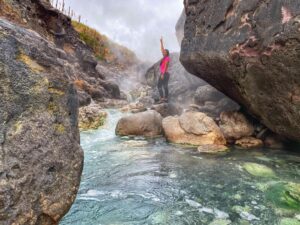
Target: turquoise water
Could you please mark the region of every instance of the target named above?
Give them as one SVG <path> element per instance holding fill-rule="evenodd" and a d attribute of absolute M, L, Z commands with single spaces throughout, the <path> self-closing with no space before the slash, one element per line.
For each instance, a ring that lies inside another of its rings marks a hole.
<path fill-rule="evenodd" d="M 233 224 L 273 225 L 280 224 L 281 217 L 289 217 L 294 218 L 299 212 L 286 213 L 282 216 L 278 215 L 278 209 L 266 197 L 265 189 L 268 185 L 280 182 L 300 182 L 300 155 L 296 153 L 273 150 L 233 150 L 225 154 L 211 155 L 197 153 L 194 149 L 169 144 L 162 138 L 147 141 L 142 138 L 129 139 L 116 137 L 114 133 L 115 124 L 122 115 L 119 111 L 109 111 L 108 124 L 101 130 L 81 133 L 81 143 L 85 153 L 85 162 L 81 185 L 76 201 L 69 212 L 60 224 L 65 225 L 136 225 L 149 224 L 191 225 L 212 224 L 216 225 Z M 243 169 L 243 165 L 248 162 L 254 162 L 271 168 L 277 176 L 272 178 L 260 178 L 251 175 Z"/>

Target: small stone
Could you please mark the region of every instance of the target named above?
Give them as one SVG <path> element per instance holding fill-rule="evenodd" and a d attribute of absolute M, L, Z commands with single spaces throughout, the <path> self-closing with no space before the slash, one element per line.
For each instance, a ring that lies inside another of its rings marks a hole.
<path fill-rule="evenodd" d="M 186 203 L 192 207 L 198 208 L 202 206 L 201 204 L 193 200 L 187 199 L 185 199 Z"/>

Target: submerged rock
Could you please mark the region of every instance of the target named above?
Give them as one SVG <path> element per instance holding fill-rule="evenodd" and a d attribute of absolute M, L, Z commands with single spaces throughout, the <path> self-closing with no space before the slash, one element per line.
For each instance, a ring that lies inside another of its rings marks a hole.
<path fill-rule="evenodd" d="M 225 145 L 226 141 L 220 130 L 212 118 L 207 117 L 205 114 L 198 112 L 187 112 L 178 117 L 168 117 L 164 119 L 162 123 L 165 135 L 168 141 L 179 144 L 186 144 L 198 146 L 205 145 Z"/>
<path fill-rule="evenodd" d="M 276 178 L 276 176 L 273 170 L 270 168 L 264 165 L 259 164 L 255 163 L 245 163 L 243 166 L 244 169 L 250 174 L 257 177 L 268 178 Z"/>
<path fill-rule="evenodd" d="M 245 137 L 241 139 L 240 139 L 235 142 L 235 145 L 239 147 L 240 148 L 246 149 L 259 148 L 263 147 L 263 145 L 264 145 L 262 140 L 252 137 Z"/>
<path fill-rule="evenodd" d="M 298 183 L 275 183 L 277 184 L 270 185 L 266 191 L 266 196 L 267 200 L 271 202 L 276 208 L 281 209 L 281 211 L 298 212 L 300 211 L 300 184 Z"/>
<path fill-rule="evenodd" d="M 228 147 L 224 145 L 203 145 L 198 147 L 198 152 L 205 153 L 213 153 L 224 152 L 228 151 Z"/>
<path fill-rule="evenodd" d="M 102 126 L 104 125 L 107 115 L 107 114 L 100 105 L 95 104 L 91 104 L 91 105 L 83 107 L 79 109 L 79 126 L 80 130 L 84 130 L 97 129 Z"/>
<path fill-rule="evenodd" d="M 186 18 L 184 37 L 182 42 L 180 59 L 187 71 L 198 76 L 240 104 L 272 131 L 287 138 L 300 141 L 300 116 L 299 112 L 300 100 L 300 66 L 299 47 L 300 25 L 299 21 L 300 9 L 299 1 L 295 0 L 288 1 L 282 0 L 264 2 L 256 0 L 225 1 L 213 0 L 209 1 L 203 0 L 185 2 Z"/>
<path fill-rule="evenodd" d="M 222 219 L 217 219 L 215 220 L 208 225 L 227 225 L 231 224 L 231 221 L 230 220 Z"/>
<path fill-rule="evenodd" d="M 160 114 L 155 111 L 151 110 L 148 111 L 139 113 L 138 113 L 124 117 L 121 119 L 119 121 L 116 128 L 116 134 L 122 136 L 128 136 L 133 135 L 140 136 L 153 137 L 158 136 L 162 134 L 162 118 Z"/>
<path fill-rule="evenodd" d="M 300 221 L 296 219 L 292 218 L 283 218 L 282 220 L 281 218 L 279 225 L 300 225 Z"/>
<path fill-rule="evenodd" d="M 125 141 L 120 145 L 125 148 L 136 147 L 143 147 L 147 145 L 149 143 L 146 141 L 142 141 L 132 140 L 128 140 L 130 141 Z"/>
<path fill-rule="evenodd" d="M 79 144 L 78 117 L 78 101 L 76 91 L 68 76 L 74 71 L 71 65 L 67 62 L 65 53 L 51 42 L 43 38 L 35 32 L 15 25 L 3 19 L 0 19 L 0 79 L 0 207 L 0 224 L 40 224 L 55 225 L 68 211 L 75 199 L 79 186 L 83 163 L 83 153 Z"/>
<path fill-rule="evenodd" d="M 252 135 L 254 132 L 254 127 L 241 112 L 222 112 L 220 116 L 220 125 L 219 123 L 220 128 L 226 139 L 230 141 L 237 140 L 238 140 L 244 137 L 248 137 Z"/>

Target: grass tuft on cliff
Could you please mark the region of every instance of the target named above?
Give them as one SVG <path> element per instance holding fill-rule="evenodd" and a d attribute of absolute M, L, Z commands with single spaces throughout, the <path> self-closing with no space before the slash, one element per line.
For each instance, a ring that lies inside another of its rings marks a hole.
<path fill-rule="evenodd" d="M 129 66 L 134 64 L 138 61 L 136 55 L 132 51 L 125 47 L 111 41 L 107 36 L 103 35 L 96 30 L 76 21 L 72 21 L 72 25 L 79 34 L 81 40 L 85 42 L 94 52 L 97 59 L 109 63 L 122 65 Z"/>

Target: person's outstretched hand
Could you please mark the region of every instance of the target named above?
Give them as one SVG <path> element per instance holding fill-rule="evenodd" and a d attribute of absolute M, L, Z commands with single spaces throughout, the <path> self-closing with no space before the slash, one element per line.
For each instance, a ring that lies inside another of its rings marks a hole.
<path fill-rule="evenodd" d="M 162 44 L 163 40 L 163 37 L 161 36 L 160 41 Z"/>

